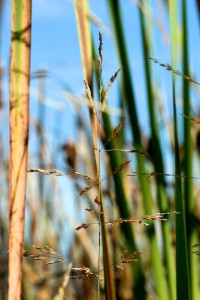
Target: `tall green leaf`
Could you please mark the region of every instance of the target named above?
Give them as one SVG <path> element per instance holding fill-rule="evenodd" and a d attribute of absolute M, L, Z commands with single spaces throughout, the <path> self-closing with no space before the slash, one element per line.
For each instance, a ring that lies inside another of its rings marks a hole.
<path fill-rule="evenodd" d="M 188 253 L 186 235 L 185 205 L 183 195 L 181 178 L 176 177 L 175 182 L 175 200 L 176 210 L 182 213 L 180 217 L 176 218 L 176 270 L 177 300 L 186 299 L 190 299 L 189 269 L 188 264 Z M 172 67 L 175 67 L 177 31 L 176 32 L 177 24 L 177 12 L 176 1 L 171 0 L 169 1 L 170 23 L 171 38 L 172 52 Z M 181 175 L 181 171 L 179 153 L 179 149 L 177 127 L 176 105 L 175 76 L 172 72 L 172 79 L 173 101 L 174 132 L 175 146 L 175 174 Z"/>
<path fill-rule="evenodd" d="M 198 237 L 196 227 L 194 214 L 195 206 L 195 201 L 193 193 L 193 184 L 192 179 L 189 178 L 184 180 L 184 197 L 186 213 L 187 242 L 189 259 L 190 278 L 191 292 L 191 297 L 193 300 L 198 299 L 199 295 L 198 280 L 198 266 L 197 262 L 196 257 L 192 252 L 192 246 L 198 242 Z M 191 122 L 188 118 L 184 118 L 184 149 L 185 153 L 184 158 L 184 172 L 185 176 L 192 177 L 193 154 L 192 147 L 193 149 L 191 134 Z M 186 0 L 182 0 L 182 7 L 183 29 L 183 42 L 182 46 L 183 56 L 183 74 L 189 75 L 189 58 L 188 49 L 187 18 Z M 183 90 L 184 112 L 184 116 L 190 116 L 190 82 L 183 79 Z"/>
<path fill-rule="evenodd" d="M 153 161 L 155 172 L 158 173 L 164 174 L 164 168 L 163 159 L 160 140 L 159 141 L 158 124 L 157 118 L 155 111 L 155 99 L 153 91 L 152 79 L 149 62 L 151 41 L 150 40 L 150 26 L 149 22 L 147 22 L 144 11 L 140 7 L 139 11 L 140 17 L 140 24 L 142 35 L 143 52 L 143 56 L 145 71 L 146 86 L 148 103 L 149 116 L 150 120 L 151 136 Z M 170 227 L 168 222 L 162 222 L 162 228 L 164 244 L 164 256 L 166 261 L 169 290 L 170 299 L 175 299 L 176 295 L 175 284 L 175 270 L 173 257 L 173 253 L 171 243 L 170 231 Z M 156 176 L 157 190 L 158 201 L 159 211 L 164 212 L 168 211 L 169 206 L 167 197 L 166 195 L 164 177 L 162 176 Z M 145 2 L 141 1 L 143 3 Z"/>
<path fill-rule="evenodd" d="M 122 68 L 122 80 L 123 98 L 125 102 L 131 125 L 134 143 L 134 147 L 142 150 L 141 136 L 136 108 L 132 82 L 131 77 L 124 35 L 122 23 L 122 18 L 121 18 L 119 1 L 109 0 L 109 4 L 114 28 L 117 45 L 120 61 Z M 154 275 L 155 277 L 156 287 L 159 299 L 168 299 L 167 292 L 166 281 L 165 279 L 164 270 L 154 230 L 153 227 L 149 233 L 150 251 L 152 259 Z M 146 214 L 152 214 L 152 198 L 149 184 L 148 179 L 144 176 L 139 175 L 139 180 L 141 188 L 144 206 L 144 210 Z M 145 173 L 145 159 L 141 155 L 137 155 L 137 163 L 139 174 Z"/>

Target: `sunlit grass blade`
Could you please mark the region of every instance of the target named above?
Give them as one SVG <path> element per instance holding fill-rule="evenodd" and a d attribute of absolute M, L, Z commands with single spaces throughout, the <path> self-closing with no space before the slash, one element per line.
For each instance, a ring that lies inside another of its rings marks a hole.
<path fill-rule="evenodd" d="M 186 231 L 185 208 L 184 198 L 183 195 L 181 178 L 176 177 L 175 182 L 175 202 L 176 210 L 183 213 L 176 219 L 176 286 L 177 300 L 186 299 L 191 299 L 189 279 L 188 252 L 187 246 Z M 174 130 L 175 148 L 175 174 L 181 175 L 180 159 L 179 154 L 178 134 L 176 110 L 175 74 L 173 72 L 172 77 L 173 105 Z M 176 1 L 171 0 L 169 1 L 170 23 L 171 38 L 172 52 L 172 67 L 175 68 L 176 46 L 176 42 L 177 30 L 176 32 L 177 24 L 177 14 Z"/>
<path fill-rule="evenodd" d="M 8 300 L 21 299 L 22 269 L 22 260 L 24 236 L 25 212 L 26 178 L 28 150 L 29 115 L 29 94 L 30 72 L 30 60 L 31 38 L 31 14 L 32 2 L 29 0 L 12 0 L 12 23 L 11 28 L 12 32 L 11 41 L 10 81 L 10 150 L 9 179 L 9 263 L 8 272 L 9 276 L 8 281 L 9 283 Z"/>
<path fill-rule="evenodd" d="M 79 35 L 79 39 L 81 51 L 81 53 L 83 68 L 84 77 L 87 81 L 90 87 L 91 87 L 92 79 L 92 58 L 91 37 L 90 26 L 87 18 L 88 12 L 88 2 L 87 0 L 83 0 L 79 1 L 80 0 L 74 0 L 75 11 L 76 13 L 77 23 Z"/>
<path fill-rule="evenodd" d="M 89 89 L 91 93 L 93 93 L 92 74 L 92 53 L 91 34 L 91 30 L 88 18 L 88 1 L 86 0 L 74 0 L 74 4 L 76 15 L 79 38 L 81 56 L 82 60 L 83 72 L 85 82 L 88 87 L 87 92 Z M 97 132 L 98 122 L 96 114 L 94 112 L 94 108 L 93 106 L 90 110 L 90 120 L 92 129 L 92 135 L 93 143 L 96 148 L 98 148 L 98 137 Z M 97 166 L 98 162 L 97 152 L 94 152 L 96 164 Z"/>
<path fill-rule="evenodd" d="M 164 174 L 164 170 L 163 157 L 161 148 L 160 143 L 158 129 L 158 122 L 154 106 L 155 102 L 153 90 L 152 79 L 149 62 L 151 41 L 150 40 L 151 36 L 150 29 L 150 24 L 145 16 L 144 12 L 140 7 L 139 11 L 140 17 L 140 25 L 142 34 L 143 54 L 147 94 L 148 104 L 148 108 L 150 121 L 151 133 L 153 155 L 152 162 L 153 162 L 155 171 Z M 173 250 L 171 244 L 170 227 L 168 222 L 163 222 L 162 227 L 164 246 L 164 252 L 166 263 L 166 267 L 169 289 L 170 299 L 175 300 L 176 296 L 175 283 L 175 266 L 173 258 Z M 167 197 L 166 195 L 164 177 L 156 176 L 157 191 L 158 199 L 158 203 L 159 211 L 163 212 L 167 211 L 169 206 Z"/>
<path fill-rule="evenodd" d="M 194 213 L 195 209 L 195 200 L 193 192 L 193 179 L 184 179 L 184 196 L 186 215 L 186 227 L 189 265 L 190 275 L 191 297 L 192 300 L 198 299 L 199 295 L 199 289 L 198 285 L 199 281 L 199 277 L 198 266 L 196 258 L 191 250 L 194 244 L 198 242 L 198 237 L 197 230 Z M 184 159 L 184 172 L 185 176 L 192 176 L 193 156 L 191 130 L 191 122 L 189 118 L 183 118 L 184 124 L 184 148 L 185 152 Z M 183 74 L 189 75 L 189 66 L 188 43 L 187 12 L 186 5 L 186 1 L 182 0 L 182 7 L 183 29 L 183 41 L 182 45 L 183 55 Z M 190 116 L 190 81 L 183 79 L 183 87 L 184 115 L 191 117 Z"/>

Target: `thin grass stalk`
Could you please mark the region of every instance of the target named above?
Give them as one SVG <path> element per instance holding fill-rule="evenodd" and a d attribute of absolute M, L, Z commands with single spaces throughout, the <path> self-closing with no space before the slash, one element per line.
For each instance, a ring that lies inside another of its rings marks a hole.
<path fill-rule="evenodd" d="M 77 22 L 81 52 L 83 68 L 84 72 L 84 78 L 89 89 L 91 93 L 93 89 L 92 82 L 92 51 L 91 34 L 88 19 L 88 2 L 85 0 L 77 1 L 79 0 L 74 0 L 75 10 L 76 10 Z M 101 235 L 99 227 L 99 246 L 100 247 L 101 239 L 102 237 L 102 245 L 103 253 L 104 269 L 105 287 L 106 299 L 115 299 L 115 295 L 113 277 L 109 252 L 107 232 L 106 231 L 106 227 L 101 224 L 104 222 L 104 213 L 102 193 L 101 189 L 101 185 L 99 185 L 99 197 L 100 201 L 99 212 L 101 228 Z M 92 132 L 94 149 L 99 149 L 100 131 L 100 127 L 101 119 L 98 119 L 96 114 L 94 113 L 94 109 L 90 109 L 90 117 Z M 100 151 L 94 150 L 95 163 L 96 169 L 97 180 L 101 179 L 100 178 Z M 98 299 L 100 299 L 100 283 L 98 278 Z M 100 248 L 99 249 L 99 254 L 98 271 L 100 267 Z"/>
<path fill-rule="evenodd" d="M 101 226 L 101 230 L 102 242 L 104 270 L 105 286 L 106 295 L 106 299 L 110 300 L 115 299 L 114 277 L 113 274 L 111 267 L 111 261 L 109 253 L 108 241 L 108 237 L 106 229 L 105 225 L 104 227 L 105 221 L 104 207 L 103 200 L 102 187 L 100 183 L 99 185 L 99 198 L 100 202 L 99 211 L 99 219 Z M 100 99 L 102 98 L 102 91 L 103 93 L 102 84 L 102 57 L 100 57 L 100 62 L 98 86 Z M 101 161 L 101 152 L 102 151 L 98 150 L 98 158 L 99 160 L 97 165 L 98 175 L 98 181 L 100 182 L 101 178 L 101 171 L 100 167 Z M 100 50 L 102 46 L 102 38 L 100 34 L 99 33 L 99 38 L 100 44 L 99 48 L 99 55 L 102 55 L 100 51 L 102 51 L 102 49 Z M 102 104 L 100 100 L 100 107 L 99 125 L 101 125 L 102 119 L 101 108 L 102 110 Z M 98 137 L 98 149 L 100 149 L 100 127 L 97 128 L 99 128 Z M 99 292 L 100 290 L 100 283 L 99 281 L 98 290 Z M 100 232 L 99 230 L 99 244 L 100 242 Z M 99 300 L 100 298 L 100 293 L 98 292 Z M 99 261 L 100 259 L 100 254 L 99 256 Z"/>
<path fill-rule="evenodd" d="M 118 173 L 113 176 L 116 194 L 116 202 L 118 206 L 120 213 L 120 217 L 125 218 L 131 218 L 130 210 L 127 197 L 125 190 L 124 183 L 124 179 L 122 173 Z M 140 263 L 131 265 L 131 270 L 133 275 L 134 289 L 134 295 L 136 295 L 136 298 L 140 297 L 140 299 L 146 299 L 145 280 L 141 265 Z M 130 223 L 126 223 L 121 225 L 121 229 L 124 235 L 126 242 L 127 248 L 130 252 L 138 250 L 135 242 L 134 233 L 132 227 Z M 122 162 L 122 158 L 120 152 L 116 151 L 107 152 L 109 156 L 111 165 L 112 173 Z M 105 141 L 113 132 L 113 128 L 111 124 L 111 120 L 108 112 L 104 112 L 102 115 L 104 128 L 106 136 Z M 106 146 L 106 150 L 114 149 L 119 148 L 113 138 Z M 98 71 L 95 69 L 94 72 L 95 78 L 98 85 Z M 93 45 L 93 59 L 95 60 L 96 56 L 96 52 L 94 48 L 94 42 Z M 103 81 L 102 84 L 103 87 Z"/>
<path fill-rule="evenodd" d="M 112 269 L 110 256 L 108 250 L 108 236 L 104 225 L 102 224 L 105 224 L 105 218 L 103 202 L 102 190 L 100 186 L 100 199 L 101 205 L 100 203 L 101 211 L 100 209 L 101 214 L 100 219 L 101 228 L 102 244 L 103 253 L 104 263 L 104 275 L 105 285 L 106 299 L 109 300 L 116 299 L 115 296 L 114 277 Z M 100 281 L 99 284 L 100 286 Z"/>
<path fill-rule="evenodd" d="M 151 73 L 150 68 L 149 62 L 148 58 L 150 57 L 150 42 L 149 25 L 145 19 L 145 15 L 143 10 L 139 9 L 140 19 L 140 25 L 142 33 L 143 57 L 145 72 L 146 86 L 148 103 L 148 107 L 150 120 L 151 134 L 153 150 L 153 161 L 155 172 L 164 174 L 164 166 L 158 131 L 158 120 L 157 122 L 154 106 L 155 101 L 154 97 Z M 170 227 L 168 222 L 162 222 L 162 228 L 164 244 L 164 255 L 166 262 L 166 269 L 168 281 L 169 289 L 169 295 L 171 300 L 175 300 L 176 298 L 175 270 L 175 266 L 173 258 L 173 254 L 171 244 Z M 159 211 L 164 212 L 168 211 L 169 207 L 168 200 L 166 195 L 164 177 L 162 176 L 156 176 L 157 193 L 158 197 L 158 203 Z"/>
<path fill-rule="evenodd" d="M 24 236 L 25 206 L 26 176 L 27 165 L 28 147 L 29 115 L 29 93 L 30 71 L 31 30 L 31 10 L 32 0 L 12 0 L 12 21 L 11 28 L 12 32 L 10 64 L 10 153 L 9 176 L 9 252 L 8 281 L 9 285 L 8 300 L 21 299 L 22 265 L 22 260 Z"/>
<path fill-rule="evenodd" d="M 182 189 L 182 184 L 181 179 L 176 176 L 175 181 L 175 204 L 176 210 L 182 213 L 180 217 L 176 218 L 176 290 L 177 300 L 187 299 L 190 300 L 191 298 L 190 284 L 190 280 L 188 260 L 188 254 L 186 232 L 185 206 Z M 172 77 L 173 106 L 174 130 L 175 152 L 175 175 L 181 175 L 180 159 L 179 154 L 178 134 L 177 121 L 176 105 L 175 82 L 175 75 L 173 72 Z M 176 42 L 177 30 L 176 32 L 177 24 L 177 13 L 176 2 L 172 0 L 169 1 L 170 24 L 172 52 L 172 67 L 175 68 L 176 46 Z"/>
<path fill-rule="evenodd" d="M 125 42 L 121 18 L 119 5 L 119 1 L 109 0 L 110 10 L 113 22 L 119 55 L 122 68 L 122 81 L 123 93 L 125 102 L 129 116 L 130 121 L 131 125 L 134 143 L 134 148 L 142 150 L 141 135 L 139 126 L 138 117 L 136 111 L 135 99 L 132 85 L 129 65 Z M 149 235 L 150 249 L 152 260 L 155 279 L 156 283 L 156 287 L 159 299 L 163 299 L 163 300 L 168 298 L 166 282 L 164 274 L 164 270 L 155 234 L 154 228 L 152 226 L 149 231 Z M 148 180 L 145 176 L 138 176 L 141 188 L 144 206 L 144 210 L 146 214 L 152 214 L 152 198 L 151 194 L 150 187 Z M 145 158 L 141 155 L 137 155 L 137 161 L 138 173 L 141 174 L 145 172 Z"/>
<path fill-rule="evenodd" d="M 186 215 L 187 241 L 189 260 L 190 277 L 191 295 L 192 300 L 198 299 L 199 293 L 199 289 L 198 284 L 199 280 L 198 271 L 198 266 L 196 256 L 192 253 L 192 249 L 193 245 L 197 243 L 198 239 L 197 230 L 194 214 L 195 206 L 195 201 L 193 193 L 193 184 L 192 179 L 184 179 L 184 192 Z M 184 172 L 185 176 L 192 177 L 193 154 L 192 147 L 193 149 L 191 134 L 191 122 L 188 118 L 184 118 L 184 148 L 185 152 L 184 159 Z M 187 17 L 186 0 L 182 0 L 182 5 L 183 31 L 183 42 L 182 46 L 183 52 L 183 74 L 189 75 L 189 57 L 188 50 Z M 184 113 L 185 116 L 190 116 L 190 82 L 183 79 L 183 91 Z"/>

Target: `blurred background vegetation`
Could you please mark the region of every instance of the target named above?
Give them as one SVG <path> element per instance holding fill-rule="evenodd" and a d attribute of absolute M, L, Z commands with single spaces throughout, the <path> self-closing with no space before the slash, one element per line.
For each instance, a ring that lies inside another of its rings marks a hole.
<path fill-rule="evenodd" d="M 27 172 L 27 182 L 26 217 L 23 268 L 23 288 L 22 299 L 130 299 L 192 299 L 199 300 L 199 224 L 200 220 L 199 157 L 200 142 L 199 67 L 198 52 L 200 44 L 199 33 L 200 4 L 198 0 L 132 0 L 118 0 L 96 1 L 76 0 L 65 4 L 74 14 L 73 21 L 67 14 L 65 21 L 66 31 L 56 20 L 49 28 L 43 36 L 46 46 L 44 51 L 42 40 L 36 44 L 39 29 L 34 17 L 38 2 L 33 0 L 33 19 L 32 54 L 28 169 L 37 168 L 37 172 Z M 0 0 L 0 125 L 0 182 L 1 187 L 0 214 L 0 299 L 7 299 L 8 227 L 8 184 L 9 98 L 8 93 L 9 75 L 9 42 L 4 35 L 8 30 L 7 25 L 10 21 L 8 4 Z M 94 148 L 97 133 L 101 147 L 106 146 L 101 156 L 101 178 L 108 178 L 101 183 L 103 199 L 103 222 L 119 221 L 116 226 L 103 225 L 101 239 L 102 250 L 99 255 L 99 213 L 96 196 L 98 192 L 95 187 L 80 197 L 80 193 L 88 184 L 86 175 L 94 179 L 98 168 Z M 99 132 L 82 79 L 87 80 L 93 96 L 97 113 L 99 114 L 99 99 L 102 100 L 101 87 L 106 87 L 110 79 L 120 67 L 120 72 L 109 90 L 106 109 L 102 116 Z M 57 35 L 61 37 L 66 55 L 66 65 L 55 46 Z M 101 78 L 99 72 L 99 62 L 101 58 L 98 30 L 103 36 L 103 61 Z M 125 123 L 109 143 L 105 143 L 116 127 L 126 117 Z M 45 175 L 43 170 L 59 170 L 65 176 Z M 74 230 L 83 223 L 96 223 L 85 229 Z M 132 160 L 119 172 L 114 171 L 127 160 Z M 107 278 L 108 268 L 112 270 L 113 283 Z M 54 4 L 55 14 L 61 11 L 58 3 Z M 102 281 L 98 280 L 97 270 L 101 270 Z M 124 149 L 135 149 L 137 153 L 130 153 Z M 55 67 L 52 57 L 61 65 Z M 107 250 L 110 264 L 105 262 Z M 38 67 L 41 56 L 44 63 Z M 35 53 L 42 53 L 39 59 Z M 79 60 L 79 66 L 72 64 Z M 181 212 L 174 216 L 173 211 Z M 91 269 L 89 273 L 83 267 Z M 127 222 L 128 217 L 133 221 Z"/>

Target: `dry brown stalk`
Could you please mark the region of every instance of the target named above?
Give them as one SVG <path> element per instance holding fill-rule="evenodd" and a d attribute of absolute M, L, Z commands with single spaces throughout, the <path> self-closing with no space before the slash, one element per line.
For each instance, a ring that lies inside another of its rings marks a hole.
<path fill-rule="evenodd" d="M 90 25 L 88 21 L 87 15 L 88 13 L 88 7 L 86 1 L 80 0 L 74 0 L 74 3 L 77 21 L 79 36 L 81 51 L 82 61 L 83 67 L 84 77 L 90 85 L 92 81 L 92 67 L 91 69 L 92 63 L 92 59 L 91 50 L 92 50 L 91 46 Z"/>
<path fill-rule="evenodd" d="M 79 37 L 81 52 L 82 62 L 83 66 L 84 78 L 88 85 L 90 92 L 92 89 L 92 45 L 91 38 L 90 23 L 88 17 L 87 17 L 89 12 L 88 9 L 87 1 L 83 0 L 74 0 L 74 3 L 77 21 Z M 93 144 L 98 148 L 98 140 L 97 135 L 99 124 L 99 120 L 96 113 L 95 114 L 94 109 L 90 109 L 90 117 L 91 127 L 93 128 L 92 133 Z M 98 153 L 94 153 L 96 163 L 98 160 Z M 91 103 L 91 98 L 90 101 Z"/>
<path fill-rule="evenodd" d="M 21 299 L 22 267 L 22 255 L 24 239 L 25 209 L 26 179 L 27 175 L 26 173 L 28 152 L 29 120 L 29 99 L 30 77 L 30 61 L 31 39 L 31 24 L 32 0 L 24 0 L 18 1 L 12 0 L 12 11 L 10 63 L 10 147 L 9 170 L 9 252 L 8 275 L 8 300 L 17 300 Z"/>

